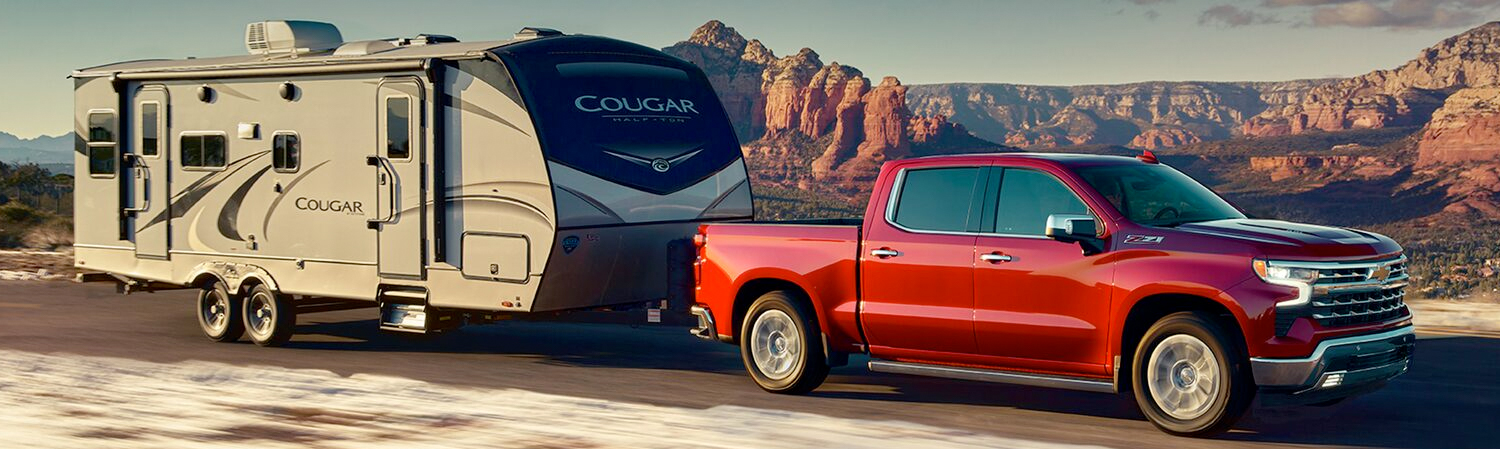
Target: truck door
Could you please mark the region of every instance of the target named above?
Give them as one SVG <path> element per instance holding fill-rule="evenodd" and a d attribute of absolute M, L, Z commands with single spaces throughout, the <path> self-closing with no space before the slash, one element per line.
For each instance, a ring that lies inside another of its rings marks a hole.
<path fill-rule="evenodd" d="M 380 274 L 384 277 L 422 278 L 425 259 L 423 237 L 424 215 L 425 125 L 425 98 L 422 81 L 411 77 L 383 79 L 378 88 L 377 138 L 379 143 L 376 154 L 367 161 L 376 167 L 375 183 L 377 203 L 370 224 L 377 232 L 377 257 Z"/>
<path fill-rule="evenodd" d="M 168 204 L 169 152 L 169 95 L 164 85 L 146 85 L 137 90 L 132 104 L 130 142 L 125 148 L 122 186 L 125 190 L 127 227 L 132 231 L 136 257 L 146 259 L 167 259 L 170 221 L 167 216 Z"/>
<path fill-rule="evenodd" d="M 868 221 L 861 263 L 862 295 L 861 322 L 873 355 L 881 357 L 922 358 L 940 353 L 971 354 L 975 348 L 972 319 L 973 307 L 973 276 L 975 235 L 971 230 L 977 223 L 979 200 L 974 196 L 982 194 L 987 166 L 944 166 L 929 168 L 907 168 L 897 174 L 885 215 Z"/>
<path fill-rule="evenodd" d="M 1092 214 L 1080 197 L 1056 176 L 1039 169 L 996 166 L 993 171 L 1000 179 L 994 216 L 977 239 L 974 276 L 976 338 L 980 355 L 1003 357 L 1015 368 L 1093 375 L 1105 374 L 1111 271 L 1111 264 L 1100 264 L 1101 255 L 1085 256 L 1079 245 L 1046 238 L 1044 229 L 1049 214 Z"/>

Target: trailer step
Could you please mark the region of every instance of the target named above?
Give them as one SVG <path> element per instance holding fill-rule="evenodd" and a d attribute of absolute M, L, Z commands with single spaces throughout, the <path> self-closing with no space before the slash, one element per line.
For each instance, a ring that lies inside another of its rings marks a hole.
<path fill-rule="evenodd" d="M 459 327 L 462 323 L 462 314 L 437 309 L 427 304 L 427 290 L 407 287 L 383 287 L 377 297 L 380 311 L 380 330 L 423 334 L 441 332 Z"/>

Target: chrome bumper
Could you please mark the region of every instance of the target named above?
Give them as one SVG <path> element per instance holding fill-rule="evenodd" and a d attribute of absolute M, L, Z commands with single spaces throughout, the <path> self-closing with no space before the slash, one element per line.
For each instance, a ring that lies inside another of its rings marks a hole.
<path fill-rule="evenodd" d="M 1308 395 L 1324 399 L 1361 393 L 1364 387 L 1377 386 L 1407 371 L 1415 344 L 1415 336 L 1412 325 L 1385 332 L 1332 339 L 1321 342 L 1309 357 L 1293 359 L 1251 358 L 1251 366 L 1256 383 L 1265 393 L 1282 393 L 1295 396 Z"/>
<path fill-rule="evenodd" d="M 690 308 L 691 313 L 697 320 L 697 325 L 690 332 L 697 337 L 710 340 L 717 340 L 719 339 L 716 333 L 716 324 L 711 310 L 695 305 Z"/>

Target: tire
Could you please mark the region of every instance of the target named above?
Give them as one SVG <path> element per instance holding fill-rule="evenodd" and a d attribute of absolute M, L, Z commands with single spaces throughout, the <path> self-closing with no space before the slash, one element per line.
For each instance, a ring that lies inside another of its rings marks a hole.
<path fill-rule="evenodd" d="M 239 340 L 244 333 L 244 327 L 242 317 L 242 301 L 230 293 L 221 281 L 216 280 L 211 283 L 200 288 L 196 301 L 197 311 L 197 320 L 203 333 L 211 340 L 218 342 L 234 342 Z"/>
<path fill-rule="evenodd" d="M 1207 437 L 1229 430 L 1248 408 L 1256 391 L 1247 358 L 1236 342 L 1237 337 L 1225 331 L 1210 315 L 1199 312 L 1179 312 L 1164 317 L 1149 328 L 1135 349 L 1132 366 L 1132 385 L 1139 408 L 1152 423 L 1166 433 L 1182 436 Z"/>
<path fill-rule="evenodd" d="M 825 380 L 829 370 L 822 346 L 821 333 L 815 315 L 787 291 L 774 291 L 762 295 L 750 307 L 743 322 L 740 334 L 740 344 L 743 362 L 751 377 L 759 387 L 769 392 L 781 394 L 804 394 L 815 389 Z"/>
<path fill-rule="evenodd" d="M 279 294 L 263 284 L 257 284 L 245 295 L 243 302 L 244 330 L 254 344 L 265 347 L 278 347 L 288 342 L 294 332 L 296 319 L 295 307 L 287 296 Z"/>

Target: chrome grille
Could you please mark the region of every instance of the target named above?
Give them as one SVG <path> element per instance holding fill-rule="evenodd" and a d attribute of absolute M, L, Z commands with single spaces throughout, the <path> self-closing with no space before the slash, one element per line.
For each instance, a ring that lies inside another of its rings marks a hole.
<path fill-rule="evenodd" d="M 1398 286 L 1393 288 L 1355 293 L 1338 293 L 1323 297 L 1313 298 L 1311 316 L 1325 327 L 1347 326 L 1384 321 L 1404 314 L 1404 286 Z"/>
<path fill-rule="evenodd" d="M 1323 327 L 1344 327 L 1388 321 L 1410 314 L 1404 302 L 1405 290 L 1408 279 L 1406 257 L 1381 261 L 1339 262 L 1280 262 L 1284 265 L 1316 270 L 1319 275 L 1313 286 L 1309 303 L 1277 308 L 1275 326 L 1278 335 L 1286 335 L 1298 318 L 1310 318 Z"/>

